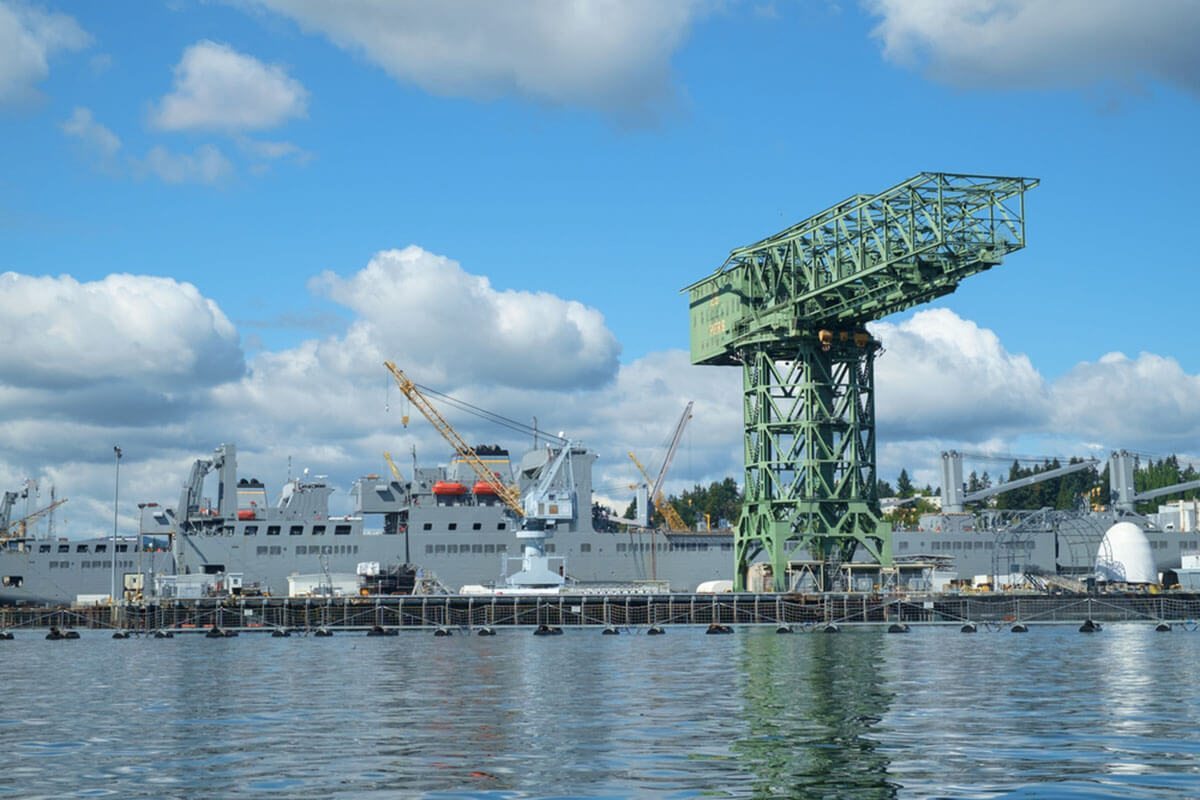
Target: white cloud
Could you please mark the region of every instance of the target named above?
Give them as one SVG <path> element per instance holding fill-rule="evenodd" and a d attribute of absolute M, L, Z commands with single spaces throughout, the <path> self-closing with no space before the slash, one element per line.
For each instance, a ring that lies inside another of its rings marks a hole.
<path fill-rule="evenodd" d="M 80 282 L 70 276 L 36 277 L 8 272 L 0 274 L 0 329 L 6 330 L 6 346 L 0 349 L 0 390 L 10 394 L 25 390 L 67 390 L 118 383 L 132 391 L 183 391 L 239 377 L 244 367 L 236 330 L 214 302 L 202 296 L 196 287 L 167 278 L 114 274 L 99 281 Z"/>
<path fill-rule="evenodd" d="M 160 129 L 173 131 L 192 130 L 210 130 L 230 132 L 273 128 L 289 119 L 306 115 L 308 91 L 280 66 L 265 64 L 226 45 L 205 40 L 187 48 L 175 70 L 174 91 L 161 99 L 151 118 L 152 125 Z"/>
<path fill-rule="evenodd" d="M 1144 353 L 1133 359 L 1121 353 L 1110 353 L 1093 362 L 1080 363 L 1056 382 L 1053 388 L 1053 428 L 1099 439 L 1115 447 L 1146 449 L 1155 452 L 1200 452 L 1200 376 L 1187 374 L 1174 358 Z"/>
<path fill-rule="evenodd" d="M 234 166 L 219 149 L 212 145 L 207 144 L 199 146 L 193 153 L 174 153 L 162 146 L 154 146 L 141 161 L 134 164 L 137 171 L 150 173 L 167 183 L 179 184 L 186 183 L 216 184 L 231 176 L 234 171 Z"/>
<path fill-rule="evenodd" d="M 0 2 L 0 105 L 23 102 L 35 95 L 35 85 L 49 75 L 49 58 L 59 51 L 73 51 L 82 49 L 90 44 L 91 38 L 72 17 L 58 13 L 48 13 L 23 4 Z"/>
<path fill-rule="evenodd" d="M 1121 0 L 864 0 L 864 4 L 882 19 L 874 32 L 883 44 L 885 57 L 901 64 L 923 66 L 934 79 L 958 86 L 1009 87 L 1075 86 L 1107 81 L 1127 83 L 1154 77 L 1200 94 L 1200 5 L 1192 0 L 1158 0 L 1147 4 Z"/>
<path fill-rule="evenodd" d="M 357 313 L 359 320 L 348 335 L 405 365 L 413 366 L 417 375 L 434 384 L 452 376 L 485 385 L 514 385 L 544 388 L 590 388 L 610 381 L 615 374 L 620 347 L 598 310 L 546 293 L 494 289 L 486 277 L 468 274 L 453 260 L 414 246 L 378 253 L 366 267 L 347 279 L 327 271 L 312 282 L 313 288 Z"/>
<path fill-rule="evenodd" d="M 109 161 L 116 156 L 121 147 L 121 140 L 112 131 L 95 120 L 89 108 L 75 107 L 72 116 L 60 126 L 65 134 L 78 140 L 103 161 Z"/>
<path fill-rule="evenodd" d="M 1040 426 L 1047 416 L 1049 399 L 1043 379 L 1026 356 L 1007 352 L 993 331 L 984 329 L 946 309 L 923 310 L 902 323 L 875 323 L 870 327 L 887 351 L 876 361 L 876 406 L 880 438 L 904 439 L 934 437 L 978 439 Z"/>
<path fill-rule="evenodd" d="M 670 97 L 670 57 L 685 38 L 690 24 L 711 4 L 700 0 L 607 0 L 589 3 L 536 0 L 497 3 L 490 0 L 452 0 L 436 3 L 409 3 L 380 0 L 348 0 L 334 5 L 318 0 L 252 0 L 258 4 L 293 19 L 306 30 L 323 34 L 339 46 L 362 54 L 398 81 L 410 82 L 437 94 L 485 97 L 513 94 L 556 105 L 578 105 L 623 113 L 653 112 L 655 105 Z"/>

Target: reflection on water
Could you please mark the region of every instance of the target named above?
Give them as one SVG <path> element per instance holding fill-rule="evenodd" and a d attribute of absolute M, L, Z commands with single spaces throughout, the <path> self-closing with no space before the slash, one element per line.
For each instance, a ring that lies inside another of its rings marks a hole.
<path fill-rule="evenodd" d="M 754 790 L 760 795 L 863 798 L 896 798 L 896 787 L 887 775 L 887 757 L 867 733 L 880 722 L 893 697 L 882 684 L 879 669 L 882 635 L 874 631 L 834 635 L 828 634 L 749 636 L 741 658 L 746 705 L 742 713 L 746 731 L 731 743 L 744 768 L 755 773 Z"/>
<path fill-rule="evenodd" d="M 1035 626 L 1029 634 L 959 634 L 955 628 L 919 628 L 909 635 L 888 635 L 879 629 L 785 636 L 743 628 L 733 636 L 705 636 L 702 629 L 671 628 L 666 636 L 601 637 L 598 630 L 570 630 L 562 637 L 532 637 L 527 630 L 503 630 L 494 638 L 406 633 L 398 637 L 178 639 L 114 641 L 93 633 L 76 642 L 48 642 L 26 631 L 0 646 L 6 681 L 0 708 L 0 797 L 120 796 L 133 798 L 186 797 L 826 797 L 830 798 L 1181 797 L 1200 795 L 1200 703 L 1195 696 L 1200 633 L 1155 634 L 1149 626 L 1113 625 L 1090 637 L 1068 626 Z"/>

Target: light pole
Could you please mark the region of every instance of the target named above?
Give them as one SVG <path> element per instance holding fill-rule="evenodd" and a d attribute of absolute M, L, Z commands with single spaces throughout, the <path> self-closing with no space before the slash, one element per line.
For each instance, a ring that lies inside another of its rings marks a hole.
<path fill-rule="evenodd" d="M 110 599 L 115 608 L 117 601 L 116 557 L 118 522 L 119 482 L 119 468 L 123 450 L 118 446 L 114 446 L 115 462 L 114 507 L 114 520 L 111 553 L 111 590 Z"/>

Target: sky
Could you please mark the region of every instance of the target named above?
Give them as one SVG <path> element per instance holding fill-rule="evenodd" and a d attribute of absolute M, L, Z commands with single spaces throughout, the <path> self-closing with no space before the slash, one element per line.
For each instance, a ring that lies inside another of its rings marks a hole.
<path fill-rule="evenodd" d="M 402 465 L 446 463 L 449 448 L 392 387 L 381 362 L 391 358 L 420 384 L 583 442 L 597 451 L 596 492 L 620 511 L 632 496 L 631 449 L 654 468 L 687 401 L 696 405 L 666 487 L 672 491 L 742 473 L 740 371 L 689 365 L 687 302 L 678 290 L 717 269 L 729 253 L 855 194 L 879 192 L 923 170 L 1040 178 L 1027 197 L 1028 247 L 939 301 L 874 324 L 886 350 L 876 366 L 880 476 L 892 481 L 901 468 L 936 486 L 941 451 L 958 448 L 995 475 L 1012 455 L 1200 454 L 1200 355 L 1193 338 L 1200 281 L 1194 237 L 1200 179 L 1200 2 L 1097 0 L 662 0 L 385 2 L 381 0 L 171 0 L 140 5 L 0 0 L 0 489 L 38 482 L 31 506 L 68 496 L 55 518 L 58 535 L 96 534 L 136 522 L 138 502 L 175 503 L 191 462 L 225 441 L 238 443 L 240 471 L 277 489 L 292 468 L 330 476 L 342 512 L 354 476 L 384 470 L 384 449 Z M 466 439 L 523 449 L 529 442 L 472 416 L 445 411 Z"/>

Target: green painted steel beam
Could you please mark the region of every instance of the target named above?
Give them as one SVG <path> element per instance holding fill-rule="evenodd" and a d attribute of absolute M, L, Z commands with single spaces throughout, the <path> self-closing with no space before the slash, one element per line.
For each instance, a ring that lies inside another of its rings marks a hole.
<path fill-rule="evenodd" d="M 954 291 L 963 279 L 999 264 L 1005 255 L 1025 246 L 1024 193 L 1038 184 L 1035 179 L 923 173 L 875 195 L 858 195 L 763 240 L 734 250 L 715 274 L 689 286 L 692 363 L 736 364 L 738 348 L 759 346 L 823 327 L 854 327 L 912 307 Z"/>
<path fill-rule="evenodd" d="M 876 195 L 857 195 L 757 243 L 736 249 L 715 273 L 688 287 L 693 364 L 738 364 L 743 368 L 745 499 L 735 538 L 735 589 L 745 590 L 750 566 L 755 560 L 770 565 L 773 590 L 784 590 L 789 561 L 819 561 L 821 589 L 830 589 L 839 566 L 859 554 L 885 566 L 891 563 L 891 529 L 881 518 L 877 495 L 874 402 L 874 359 L 879 347 L 864 325 L 954 291 L 963 279 L 998 265 L 1006 255 L 1025 246 L 1024 193 L 1038 184 L 1034 179 L 923 172 Z"/>

